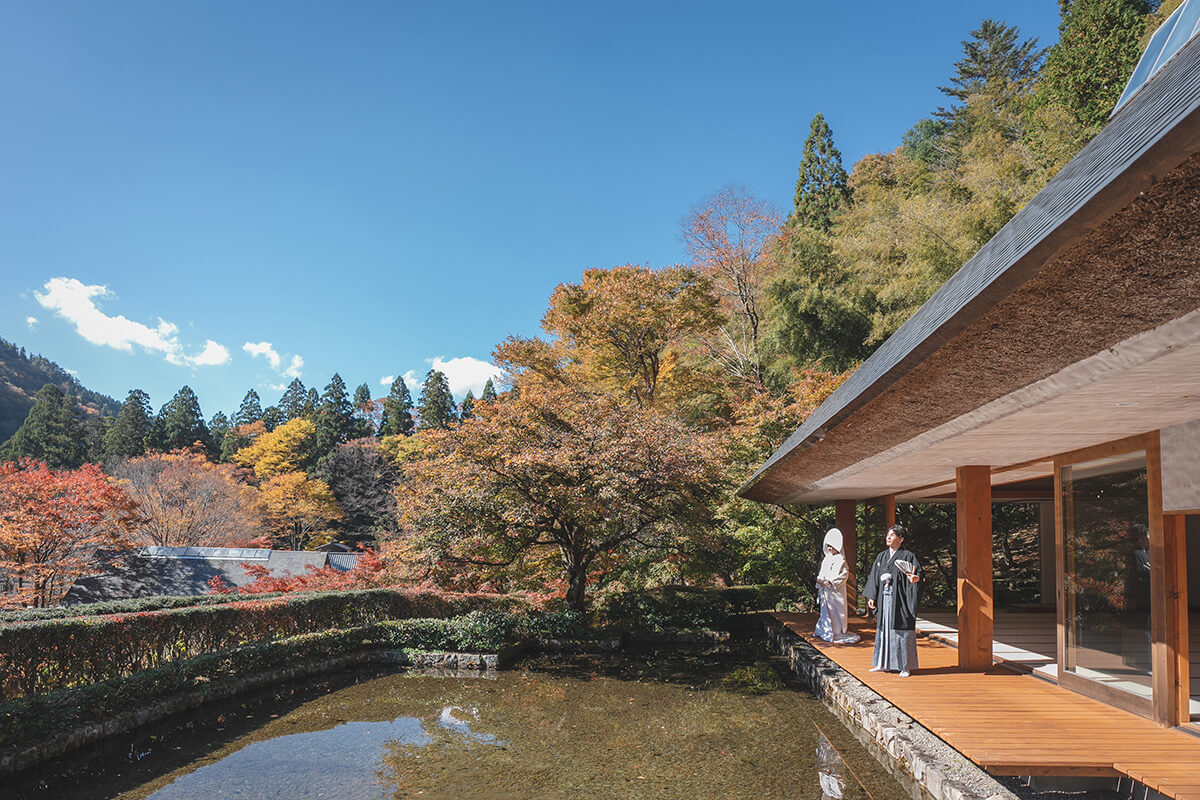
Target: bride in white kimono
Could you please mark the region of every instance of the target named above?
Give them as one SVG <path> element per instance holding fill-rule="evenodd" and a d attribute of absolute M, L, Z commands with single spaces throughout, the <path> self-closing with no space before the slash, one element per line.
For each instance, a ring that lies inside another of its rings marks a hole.
<path fill-rule="evenodd" d="M 828 530 L 823 545 L 824 556 L 817 579 L 817 587 L 820 605 L 820 615 L 814 632 L 817 637 L 834 643 L 850 643 L 858 641 L 860 637 L 856 634 L 847 632 L 847 589 L 848 569 L 843 553 L 843 534 L 838 528 Z"/>

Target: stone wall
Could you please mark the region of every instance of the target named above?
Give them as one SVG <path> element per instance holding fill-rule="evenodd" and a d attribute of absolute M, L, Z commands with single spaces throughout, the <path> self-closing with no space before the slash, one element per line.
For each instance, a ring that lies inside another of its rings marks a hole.
<path fill-rule="evenodd" d="M 810 687 L 876 757 L 910 792 L 914 800 L 1018 800 L 1017 796 L 999 783 L 990 775 L 905 714 L 775 619 L 765 622 L 769 641 L 776 651 L 788 658 L 792 671 L 805 680 Z"/>

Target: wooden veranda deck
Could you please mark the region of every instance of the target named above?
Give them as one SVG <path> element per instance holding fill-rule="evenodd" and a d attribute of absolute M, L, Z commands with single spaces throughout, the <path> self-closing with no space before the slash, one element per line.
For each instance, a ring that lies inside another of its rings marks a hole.
<path fill-rule="evenodd" d="M 873 644 L 873 622 L 852 618 L 849 626 L 863 638 L 854 645 L 833 645 L 812 636 L 816 614 L 779 614 L 775 616 L 827 656 L 972 761 L 997 775 L 1056 775 L 1129 777 L 1175 800 L 1200 800 L 1200 737 L 1180 731 L 1161 728 L 1148 720 L 999 665 L 986 672 L 965 672 L 958 668 L 956 649 L 923 636 L 918 639 L 920 670 L 905 680 L 892 673 L 869 673 Z"/>

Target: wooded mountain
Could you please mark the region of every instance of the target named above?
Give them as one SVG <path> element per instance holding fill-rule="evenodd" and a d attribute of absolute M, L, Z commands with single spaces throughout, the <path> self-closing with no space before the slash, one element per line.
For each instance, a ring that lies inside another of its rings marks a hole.
<path fill-rule="evenodd" d="M 112 398 L 89 390 L 56 363 L 39 355 L 28 355 L 24 349 L 0 337 L 0 443 L 5 442 L 21 425 L 33 404 L 36 392 L 47 384 L 55 384 L 65 393 L 76 396 L 82 406 L 90 411 L 114 417 L 120 409 L 120 402 Z"/>

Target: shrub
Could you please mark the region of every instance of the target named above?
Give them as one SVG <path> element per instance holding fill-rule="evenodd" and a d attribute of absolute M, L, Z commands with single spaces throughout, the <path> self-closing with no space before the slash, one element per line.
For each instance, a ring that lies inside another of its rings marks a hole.
<path fill-rule="evenodd" d="M 236 600 L 222 603 L 109 615 L 43 620 L 0 626 L 0 686 L 5 697 L 18 697 L 130 675 L 178 661 L 254 643 L 268 642 L 322 630 L 355 628 L 381 621 L 419 617 L 450 617 L 472 611 L 512 611 L 522 607 L 521 601 L 511 596 L 454 594 L 434 591 L 375 589 L 347 592 L 328 592 Z M 486 623 L 478 622 L 479 631 L 487 631 Z"/>
<path fill-rule="evenodd" d="M 646 590 L 639 590 L 610 595 L 599 604 L 597 611 L 598 618 L 621 627 L 642 627 L 651 629 L 720 627 L 728 624 L 731 616 L 761 610 L 773 610 L 780 601 L 793 596 L 796 589 L 788 586 L 765 585 L 714 589 L 670 586 Z"/>

